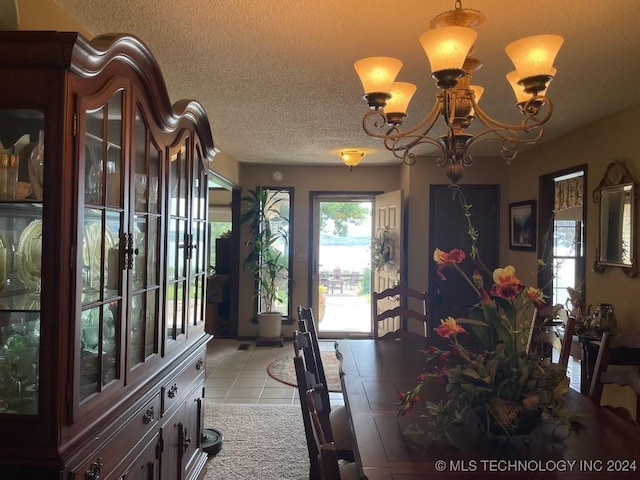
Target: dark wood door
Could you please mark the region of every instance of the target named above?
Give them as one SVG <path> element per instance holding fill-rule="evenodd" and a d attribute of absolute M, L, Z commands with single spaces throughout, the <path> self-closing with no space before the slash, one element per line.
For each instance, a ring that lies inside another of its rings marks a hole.
<path fill-rule="evenodd" d="M 429 315 L 432 327 L 439 325 L 441 319 L 451 316 L 455 317 L 467 317 L 468 307 L 478 302 L 478 297 L 459 272 L 449 268 L 443 270 L 447 280 L 442 280 L 437 273 L 437 267 L 431 256 L 436 248 L 447 252 L 455 248 L 464 250 L 466 257 L 460 267 L 471 277 L 476 266 L 470 257 L 471 239 L 468 233 L 468 224 L 463 205 L 471 205 L 471 221 L 479 236 L 477 242 L 481 260 L 491 270 L 498 267 L 499 245 L 499 185 L 462 185 L 458 194 L 449 185 L 432 185 L 430 189 L 429 246 Z M 488 290 L 492 284 L 490 275 L 484 274 L 484 285 Z"/>

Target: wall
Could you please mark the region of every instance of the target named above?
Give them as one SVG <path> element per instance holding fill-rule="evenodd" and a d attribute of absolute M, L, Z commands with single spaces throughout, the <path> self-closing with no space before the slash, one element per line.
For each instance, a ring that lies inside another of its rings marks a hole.
<path fill-rule="evenodd" d="M 92 38 L 94 35 L 73 17 L 69 14 L 57 3 L 53 0 L 17 0 L 19 19 L 18 30 L 46 30 L 69 31 L 77 31 L 87 38 Z"/>
<path fill-rule="evenodd" d="M 625 160 L 636 181 L 640 181 L 640 149 L 635 141 L 640 105 L 636 105 L 543 144 L 534 149 L 520 154 L 514 161 L 509 173 L 510 187 L 508 201 L 512 202 L 538 198 L 538 176 L 581 164 L 587 164 L 586 211 L 586 231 L 585 240 L 587 272 L 586 281 L 586 304 L 610 303 L 614 305 L 620 332 L 640 330 L 640 320 L 634 300 L 640 290 L 640 278 L 627 278 L 619 268 L 609 268 L 602 274 L 596 274 L 592 269 L 598 242 L 598 206 L 590 197 L 604 174 L 607 165 L 616 158 Z M 533 272 L 536 268 L 536 253 L 509 251 L 508 260 L 520 272 Z M 638 254 L 639 243 L 636 235 L 636 259 Z M 635 222 L 640 224 L 640 217 L 636 211 Z"/>
<path fill-rule="evenodd" d="M 309 253 L 310 231 L 309 211 L 310 213 L 309 191 L 350 192 L 394 191 L 400 188 L 400 166 L 370 166 L 362 165 L 354 168 L 352 172 L 345 166 L 298 166 L 272 165 L 266 166 L 241 164 L 240 169 L 243 189 L 253 189 L 257 186 L 295 187 L 294 194 L 293 243 L 291 247 L 294 255 L 293 274 L 295 281 L 292 300 L 293 307 L 308 304 L 307 294 L 311 275 L 309 271 L 307 258 Z M 253 285 L 251 277 L 241 270 L 239 290 L 239 301 L 238 329 L 240 337 L 252 337 L 257 335 L 257 325 L 253 325 Z M 273 180 L 272 175 L 275 170 L 283 173 L 283 180 L 279 182 Z M 284 326 L 282 334 L 290 336 L 296 326 Z M 249 239 L 245 228 L 242 232 L 241 245 Z M 241 246 L 241 262 L 246 255 L 246 249 Z"/>

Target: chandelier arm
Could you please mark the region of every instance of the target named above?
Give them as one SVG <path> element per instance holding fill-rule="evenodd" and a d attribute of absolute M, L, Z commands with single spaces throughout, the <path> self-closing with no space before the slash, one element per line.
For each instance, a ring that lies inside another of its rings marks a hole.
<path fill-rule="evenodd" d="M 404 160 L 410 153 L 414 158 L 413 163 L 415 163 L 415 154 L 411 153 L 411 151 L 415 146 L 428 143 L 437 147 L 442 151 L 443 155 L 447 155 L 445 148 L 438 140 L 427 136 L 417 135 L 412 135 L 408 137 L 414 139 L 409 143 L 401 143 L 402 140 L 407 140 L 407 137 L 395 138 L 389 138 L 385 139 L 384 144 L 386 149 L 392 152 L 395 157 Z"/>
<path fill-rule="evenodd" d="M 441 109 L 442 99 L 442 93 L 438 93 L 434 105 L 431 110 L 418 124 L 411 128 L 403 131 L 396 125 L 385 133 L 378 133 L 371 128 L 370 125 L 377 129 L 381 129 L 386 123 L 386 116 L 382 110 L 371 110 L 366 113 L 363 118 L 362 123 L 364 131 L 370 136 L 385 140 L 392 140 L 413 137 L 423 137 L 428 133 L 436 122 Z M 419 131 L 423 132 L 418 135 L 413 135 Z"/>
<path fill-rule="evenodd" d="M 538 135 L 533 139 L 524 139 L 520 138 L 519 133 L 514 131 L 505 130 L 500 132 L 498 128 L 484 130 L 476 135 L 465 147 L 463 153 L 464 162 L 465 166 L 470 166 L 473 161 L 467 162 L 467 157 L 471 158 L 466 152 L 471 146 L 484 141 L 498 139 L 500 142 L 500 152 L 503 159 L 509 164 L 517 156 L 519 144 L 530 144 L 535 143 L 542 135 L 545 127 L 540 127 Z M 493 134 L 495 136 L 487 136 Z"/>
<path fill-rule="evenodd" d="M 500 122 L 492 118 L 483 111 L 476 102 L 472 95 L 471 100 L 475 113 L 475 118 L 478 118 L 485 126 L 494 131 L 499 135 L 501 131 L 521 131 L 528 132 L 542 126 L 550 119 L 553 110 L 553 106 L 546 96 L 537 96 L 533 97 L 523 105 L 522 110 L 525 117 L 519 125 L 515 124 L 509 124 Z M 536 118 L 540 110 L 539 105 L 545 105 L 545 115 L 541 118 Z"/>
<path fill-rule="evenodd" d="M 513 129 L 500 126 L 489 128 L 475 135 L 473 139 L 469 141 L 464 150 L 464 153 L 473 145 L 482 141 L 488 140 L 496 137 L 501 143 L 501 149 L 503 152 L 508 151 L 513 151 L 517 150 L 518 146 L 524 144 L 533 144 L 542 138 L 544 131 L 544 125 L 536 125 L 532 127 L 530 126 L 523 129 Z M 535 130 L 535 134 L 524 138 L 520 133 L 533 133 Z M 491 134 L 495 135 L 492 137 L 486 137 Z M 511 158 L 515 157 L 514 153 Z"/>

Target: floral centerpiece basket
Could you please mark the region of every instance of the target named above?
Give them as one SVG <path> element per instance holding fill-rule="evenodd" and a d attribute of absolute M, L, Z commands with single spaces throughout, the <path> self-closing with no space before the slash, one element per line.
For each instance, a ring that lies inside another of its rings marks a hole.
<path fill-rule="evenodd" d="M 441 401 L 425 401 L 426 410 L 423 415 L 426 425 L 423 433 L 430 439 L 445 438 L 452 442 L 449 429 L 454 425 L 475 421 L 481 431 L 510 436 L 530 433 L 544 418 L 569 423 L 570 419 L 564 407 L 564 395 L 568 389 L 569 382 L 563 367 L 528 351 L 528 339 L 534 309 L 541 312 L 545 306 L 542 290 L 534 286 L 525 286 L 516 275 L 514 267 L 508 266 L 489 271 L 478 258 L 476 245 L 477 233 L 470 222 L 469 207 L 464 205 L 472 241 L 471 260 L 475 268 L 470 276 L 462 268 L 467 255 L 461 249 L 453 249 L 448 252 L 436 249 L 433 256 L 440 278 L 446 281 L 446 272 L 452 270 L 465 278 L 467 286 L 475 291 L 479 302 L 469 310 L 468 318 L 445 318 L 435 330 L 437 337 L 425 353 L 426 366 L 415 387 L 408 391 L 400 393 L 399 413 L 404 415 L 412 411 L 432 382 L 445 382 L 446 394 Z M 488 289 L 484 288 L 481 270 L 491 274 L 493 285 Z"/>

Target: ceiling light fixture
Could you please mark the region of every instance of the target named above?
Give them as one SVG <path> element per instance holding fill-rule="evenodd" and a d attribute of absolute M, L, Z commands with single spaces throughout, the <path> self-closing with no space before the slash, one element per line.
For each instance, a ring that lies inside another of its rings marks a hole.
<path fill-rule="evenodd" d="M 351 171 L 353 170 L 353 167 L 358 165 L 362 160 L 364 156 L 365 152 L 360 150 L 344 150 L 340 152 L 340 156 L 343 162 L 348 166 L 349 166 Z"/>
<path fill-rule="evenodd" d="M 557 71 L 552 65 L 564 39 L 556 35 L 541 35 L 523 38 L 508 45 L 505 50 L 517 69 L 506 76 L 515 93 L 518 108 L 524 117 L 520 123 L 513 125 L 499 122 L 488 116 L 478 105 L 483 88 L 471 84 L 471 77 L 482 65 L 479 60 L 471 57 L 477 33 L 473 28 L 483 24 L 486 16 L 480 11 L 462 8 L 461 1 L 456 0 L 455 9 L 436 16 L 431 22 L 431 28 L 419 38 L 428 57 L 438 90 L 433 108 L 416 126 L 404 130 L 400 128 L 407 113 L 408 105 L 417 88 L 413 84 L 394 81 L 403 63 L 399 59 L 387 57 L 370 57 L 359 60 L 354 65 L 364 88 L 364 97 L 371 109 L 363 118 L 363 128 L 368 135 L 384 140 L 385 147 L 406 164 L 413 165 L 416 161 L 415 147 L 422 144 L 433 144 L 441 150 L 442 155 L 436 162 L 438 166 L 445 167 L 451 182 L 455 185 L 464 174 L 464 168 L 474 163 L 467 150 L 476 142 L 490 138 L 498 139 L 502 156 L 509 164 L 516 155 L 520 144 L 533 144 L 543 136 L 545 124 L 552 115 L 552 104 L 545 94 L 548 85 Z M 446 134 L 436 137 L 428 135 L 440 115 L 446 126 Z M 487 128 L 474 135 L 467 131 L 475 117 Z"/>

